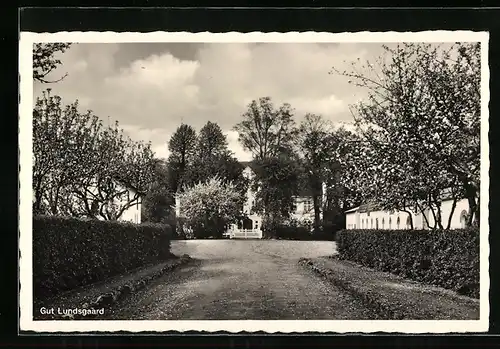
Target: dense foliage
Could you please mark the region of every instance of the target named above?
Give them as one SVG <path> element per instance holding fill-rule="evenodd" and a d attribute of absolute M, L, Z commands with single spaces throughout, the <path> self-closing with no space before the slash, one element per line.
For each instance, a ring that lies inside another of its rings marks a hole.
<path fill-rule="evenodd" d="M 463 294 L 479 298 L 479 229 L 462 229 L 453 231 L 445 230 L 343 230 L 337 233 L 337 247 L 340 257 L 370 267 L 380 270 L 393 273 L 413 280 L 455 290 Z"/>
<path fill-rule="evenodd" d="M 267 238 L 289 240 L 309 240 L 313 241 L 324 240 L 335 240 L 335 233 L 331 230 L 323 229 L 327 227 L 320 227 L 321 229 L 316 229 L 312 230 L 310 227 L 300 223 L 302 222 L 292 219 L 288 219 L 279 222 L 275 220 L 264 220 L 262 227 L 264 237 Z"/>
<path fill-rule="evenodd" d="M 339 161 L 344 164 L 343 184 L 349 188 L 361 188 L 366 199 L 376 199 L 383 209 L 420 212 L 428 209 L 434 215 L 437 229 L 449 229 L 449 224 L 442 224 L 440 203 L 444 196 L 456 200 L 467 197 L 469 204 L 468 226 L 479 219 L 480 121 L 480 43 L 458 43 L 448 47 L 425 44 L 408 43 L 392 48 L 384 46 L 386 54 L 376 62 L 352 63 L 352 69 L 338 73 L 350 79 L 351 83 L 366 90 L 369 97 L 353 106 L 352 113 L 356 123 L 356 129 L 346 141 L 339 145 Z M 452 222 L 446 216 L 444 221 Z"/>
<path fill-rule="evenodd" d="M 221 238 L 223 234 L 231 223 L 236 221 L 240 214 L 240 209 L 242 206 L 242 197 L 233 183 L 227 183 L 217 177 L 213 177 L 208 180 L 186 188 L 177 196 L 180 207 L 180 213 L 181 217 L 185 218 L 183 223 L 193 232 L 194 237 L 201 238 L 212 237 Z"/>
<path fill-rule="evenodd" d="M 61 80 L 68 75 L 66 74 L 56 80 L 48 80 L 47 77 L 49 75 L 62 64 L 61 60 L 56 57 L 59 54 L 61 54 L 71 47 L 71 43 L 34 43 L 32 52 L 33 62 L 33 80 L 42 83 L 53 83 Z"/>
<path fill-rule="evenodd" d="M 40 214 L 66 215 L 77 217 L 97 217 L 107 220 L 118 220 L 127 209 L 141 202 L 142 195 L 149 190 L 153 180 L 152 176 L 154 168 L 153 153 L 149 144 L 132 141 L 119 127 L 118 122 L 112 125 L 104 126 L 101 120 L 90 111 L 81 112 L 77 101 L 63 107 L 60 96 L 51 96 L 48 89 L 41 98 L 37 98 L 33 112 L 33 213 Z"/>
<path fill-rule="evenodd" d="M 35 216 L 33 220 L 33 255 L 34 295 L 37 299 L 49 297 L 63 291 L 97 282 L 148 264 L 171 258 L 170 248 L 171 232 L 170 226 L 157 224 L 135 224 L 110 221 L 79 219 L 67 217 L 45 216 Z"/>

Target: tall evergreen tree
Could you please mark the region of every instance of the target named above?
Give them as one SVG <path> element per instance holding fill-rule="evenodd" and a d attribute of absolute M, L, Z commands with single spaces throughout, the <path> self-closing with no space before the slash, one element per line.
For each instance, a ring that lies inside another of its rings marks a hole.
<path fill-rule="evenodd" d="M 189 165 L 194 161 L 196 152 L 197 139 L 195 130 L 189 125 L 181 124 L 177 129 L 170 139 L 168 145 L 170 153 L 167 161 L 170 184 L 169 185 L 173 192 L 176 192 L 182 189 L 182 187 L 185 182 L 185 176 Z"/>

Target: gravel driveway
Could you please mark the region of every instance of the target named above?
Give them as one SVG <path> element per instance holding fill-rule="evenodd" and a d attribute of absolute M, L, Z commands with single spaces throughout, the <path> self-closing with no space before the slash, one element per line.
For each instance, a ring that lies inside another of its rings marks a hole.
<path fill-rule="evenodd" d="M 225 319 L 232 320 L 340 319 L 371 319 L 370 311 L 358 301 L 296 263 L 300 257 L 314 258 L 320 256 L 331 255 L 335 249 L 335 243 L 324 241 L 234 240 L 188 240 L 190 241 L 173 241 L 172 250 L 177 255 L 188 254 L 194 259 L 190 265 L 173 272 L 157 280 L 115 307 L 108 314 L 109 319 L 132 319 L 161 320 L 172 319 L 195 320 Z"/>

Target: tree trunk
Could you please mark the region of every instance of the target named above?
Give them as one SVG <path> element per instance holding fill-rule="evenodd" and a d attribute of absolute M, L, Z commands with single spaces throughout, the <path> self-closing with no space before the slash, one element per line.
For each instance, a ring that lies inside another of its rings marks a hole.
<path fill-rule="evenodd" d="M 315 232 L 319 231 L 320 227 L 320 219 L 322 192 L 322 187 L 320 181 L 319 181 L 315 179 L 314 181 L 313 188 L 313 195 L 314 221 L 314 230 Z"/>
<path fill-rule="evenodd" d="M 479 227 L 480 221 L 480 197 L 478 197 L 476 207 L 476 211 L 474 215 L 474 222 L 477 227 Z"/>
<path fill-rule="evenodd" d="M 468 185 L 465 186 L 466 194 L 469 205 L 469 212 L 470 212 L 466 223 L 467 227 L 471 227 L 475 216 L 476 216 L 478 209 L 478 204 L 476 201 L 476 192 L 475 188 L 468 184 Z"/>
<path fill-rule="evenodd" d="M 436 214 L 436 213 L 432 205 L 433 205 L 431 198 L 431 196 L 429 193 L 428 200 L 428 205 L 431 212 L 434 220 L 434 224 L 432 229 L 436 229 L 438 224 L 438 220 Z"/>
<path fill-rule="evenodd" d="M 453 202 L 450 214 L 448 218 L 448 221 L 446 229 L 449 230 L 451 226 L 451 223 L 454 212 L 456 207 L 457 201 L 458 201 L 456 197 L 453 200 Z"/>
<path fill-rule="evenodd" d="M 406 210 L 400 210 L 403 212 L 407 213 L 410 221 L 410 229 L 413 230 L 414 228 L 412 216 L 411 212 Z"/>
<path fill-rule="evenodd" d="M 417 204 L 417 208 L 420 210 L 423 217 L 425 221 L 426 226 L 429 228 L 430 228 L 430 225 L 428 219 L 426 215 L 425 210 L 421 205 Z"/>
<path fill-rule="evenodd" d="M 433 194 L 433 199 L 434 203 L 436 206 L 437 225 L 439 229 L 443 229 L 442 218 L 441 203 L 435 194 L 434 196 Z"/>
<path fill-rule="evenodd" d="M 320 211 L 319 196 L 313 193 L 314 216 L 314 231 L 318 231 L 320 227 Z"/>

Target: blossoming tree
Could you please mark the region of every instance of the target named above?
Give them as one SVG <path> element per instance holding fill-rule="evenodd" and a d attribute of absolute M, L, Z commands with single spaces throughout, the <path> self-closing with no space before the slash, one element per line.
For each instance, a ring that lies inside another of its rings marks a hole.
<path fill-rule="evenodd" d="M 216 176 L 204 182 L 199 182 L 190 187 L 184 188 L 184 190 L 178 194 L 177 199 L 180 205 L 180 216 L 185 219 L 185 223 L 193 232 L 196 238 L 213 237 L 220 238 L 227 228 L 229 224 L 236 221 L 241 214 L 242 198 L 236 186 L 231 182 L 226 182 Z"/>
<path fill-rule="evenodd" d="M 364 66 L 354 62 L 351 70 L 338 73 L 349 78 L 351 83 L 366 89 L 368 93 L 368 99 L 353 106 L 352 111 L 357 127 L 359 155 L 355 153 L 350 156 L 350 175 L 346 176 L 348 185 L 359 185 L 367 196 L 376 199 L 384 209 L 412 210 L 419 211 L 429 210 L 435 218 L 436 228 L 449 228 L 456 201 L 463 197 L 468 199 L 470 211 L 468 225 L 479 218 L 480 106 L 480 43 L 457 43 L 448 47 L 409 43 L 392 48 L 384 46 L 387 55 L 382 57 L 374 64 L 367 62 Z M 442 225 L 440 203 L 444 193 L 452 198 L 454 203 L 447 225 Z"/>

